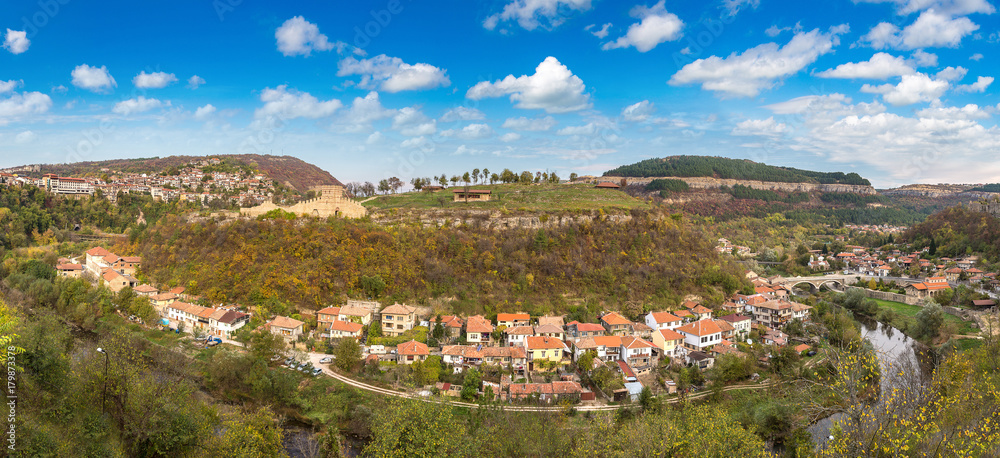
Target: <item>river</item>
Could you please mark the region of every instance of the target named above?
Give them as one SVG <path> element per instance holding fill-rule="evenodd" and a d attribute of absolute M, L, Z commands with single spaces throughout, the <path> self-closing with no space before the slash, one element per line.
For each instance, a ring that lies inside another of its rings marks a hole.
<path fill-rule="evenodd" d="M 858 324 L 862 334 L 876 349 L 883 375 L 880 380 L 882 392 L 893 382 L 893 378 L 887 375 L 887 368 L 891 367 L 897 370 L 909 371 L 909 375 L 914 375 L 912 371 L 919 371 L 921 376 L 929 376 L 932 369 L 932 358 L 924 345 L 910 338 L 896 328 L 865 317 L 859 317 Z M 835 422 L 841 418 L 842 414 L 838 413 L 819 420 L 807 429 L 812 435 L 814 442 L 822 447 L 829 438 L 831 429 Z"/>

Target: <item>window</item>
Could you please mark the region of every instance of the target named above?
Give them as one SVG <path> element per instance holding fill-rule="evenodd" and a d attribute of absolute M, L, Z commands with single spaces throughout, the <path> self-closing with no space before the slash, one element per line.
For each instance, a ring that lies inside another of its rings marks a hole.
<path fill-rule="evenodd" d="M 393 320 L 393 316 L 389 315 L 386 315 L 385 318 L 386 321 L 391 321 Z"/>

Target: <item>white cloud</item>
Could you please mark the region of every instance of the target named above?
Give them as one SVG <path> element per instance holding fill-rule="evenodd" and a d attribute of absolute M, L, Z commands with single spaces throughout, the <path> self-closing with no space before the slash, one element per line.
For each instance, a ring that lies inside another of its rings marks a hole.
<path fill-rule="evenodd" d="M 655 112 L 655 105 L 647 100 L 642 101 L 631 105 L 624 108 L 621 113 L 622 117 L 627 121 L 640 122 L 648 120 Z"/>
<path fill-rule="evenodd" d="M 759 6 L 760 0 L 723 0 L 723 6 L 726 10 L 729 15 L 734 16 L 745 6 L 750 8 L 755 9 Z"/>
<path fill-rule="evenodd" d="M 477 109 L 462 106 L 458 106 L 449 110 L 443 114 L 440 121 L 444 122 L 469 121 L 474 120 L 482 120 L 486 118 L 486 114 Z"/>
<path fill-rule="evenodd" d="M 927 10 L 922 13 L 914 23 L 906 27 L 901 33 L 902 46 L 906 49 L 914 49 L 932 47 L 957 47 L 964 37 L 980 28 L 970 20 L 964 17 L 952 18 L 944 14 L 940 14 L 933 10 Z"/>
<path fill-rule="evenodd" d="M 761 136 L 772 137 L 779 136 L 788 131 L 788 127 L 785 123 L 776 122 L 773 116 L 766 119 L 749 119 L 738 123 L 731 133 L 732 135 L 743 136 Z"/>
<path fill-rule="evenodd" d="M 97 67 L 92 67 L 86 64 L 78 65 L 71 73 L 72 79 L 72 84 L 77 87 L 95 92 L 108 92 L 117 87 L 117 83 L 110 74 L 105 66 Z"/>
<path fill-rule="evenodd" d="M 26 52 L 30 45 L 30 41 L 27 37 L 27 31 L 16 31 L 8 28 L 6 31 L 3 47 L 13 54 L 20 54 Z"/>
<path fill-rule="evenodd" d="M 485 151 L 481 150 L 467 147 L 466 145 L 462 144 L 456 150 L 452 155 L 478 155 L 483 153 Z"/>
<path fill-rule="evenodd" d="M 596 26 L 596 24 L 589 25 L 584 29 L 599 39 L 603 39 L 609 35 L 609 29 L 612 25 L 612 23 L 605 23 L 601 28 L 597 30 L 593 30 Z"/>
<path fill-rule="evenodd" d="M 936 79 L 941 79 L 947 81 L 956 81 L 960 80 L 967 74 L 968 70 L 965 68 L 960 66 L 956 68 L 950 66 L 943 69 L 936 74 Z"/>
<path fill-rule="evenodd" d="M 326 35 L 319 32 L 318 26 L 305 20 L 303 16 L 296 16 L 286 21 L 276 30 L 275 35 L 278 50 L 285 56 L 293 56 L 298 55 L 309 56 L 312 51 L 328 51 L 337 47 L 344 47 L 343 43 L 330 43 Z"/>
<path fill-rule="evenodd" d="M 907 15 L 915 12 L 929 9 L 933 9 L 942 13 L 954 16 L 959 16 L 977 13 L 992 14 L 995 10 L 993 6 L 986 0 L 855 0 L 855 3 L 896 3 L 898 15 Z"/>
<path fill-rule="evenodd" d="M 901 37 L 899 36 L 900 30 L 896 25 L 886 22 L 882 22 L 873 27 L 868 33 L 861 38 L 861 43 L 866 44 L 875 49 L 880 49 L 895 48 L 899 46 L 901 42 Z"/>
<path fill-rule="evenodd" d="M 338 76 L 362 75 L 359 87 L 368 88 L 378 88 L 391 93 L 410 90 L 422 90 L 448 86 L 450 82 L 445 70 L 426 63 L 408 64 L 404 62 L 399 58 L 387 56 L 383 54 L 372 58 L 359 60 L 350 56 L 339 63 Z"/>
<path fill-rule="evenodd" d="M 337 110 L 343 106 L 339 100 L 333 99 L 323 102 L 308 93 L 294 90 L 288 90 L 287 85 L 281 85 L 274 89 L 265 88 L 260 95 L 260 100 L 265 103 L 261 108 L 255 109 L 254 116 L 257 120 L 272 117 L 277 117 L 283 119 L 306 118 L 315 119 L 332 115 Z"/>
<path fill-rule="evenodd" d="M 584 92 L 586 88 L 583 81 L 551 55 L 537 66 L 535 74 L 516 77 L 509 75 L 503 79 L 491 83 L 487 81 L 480 82 L 468 90 L 466 96 L 472 100 L 508 95 L 517 108 L 526 109 L 542 109 L 550 113 L 561 113 L 581 110 L 590 107 L 590 96 Z"/>
<path fill-rule="evenodd" d="M 502 126 L 504 128 L 522 131 L 548 131 L 558 124 L 556 120 L 550 116 L 545 116 L 547 117 L 534 119 L 524 117 L 510 118 L 506 119 Z"/>
<path fill-rule="evenodd" d="M 904 75 L 898 85 L 887 84 L 876 86 L 866 84 L 861 88 L 861 92 L 882 94 L 883 101 L 893 105 L 908 105 L 920 102 L 930 102 L 939 99 L 950 86 L 948 82 L 944 80 L 933 79 L 921 73 L 910 75 Z"/>
<path fill-rule="evenodd" d="M 194 116 L 195 119 L 203 121 L 207 119 L 211 115 L 217 111 L 216 107 L 211 104 L 207 104 L 203 106 L 196 109 Z"/>
<path fill-rule="evenodd" d="M 481 123 L 474 123 L 466 126 L 459 130 L 457 129 L 452 129 L 446 130 L 441 133 L 443 136 L 464 139 L 468 140 L 485 139 L 493 136 L 494 132 L 492 128 L 489 125 Z"/>
<path fill-rule="evenodd" d="M 162 88 L 178 80 L 174 74 L 170 74 L 163 72 L 156 72 L 148 74 L 143 70 L 140 74 L 133 78 L 133 85 L 138 88 L 145 88 L 149 89 Z"/>
<path fill-rule="evenodd" d="M 518 25 L 529 31 L 541 27 L 545 29 L 551 29 L 559 26 L 571 15 L 577 12 L 583 12 L 591 9 L 591 0 L 511 0 L 500 13 L 494 14 L 484 20 L 483 25 L 486 29 L 493 30 L 501 23 L 511 21 L 516 21 Z"/>
<path fill-rule="evenodd" d="M 593 135 L 598 131 L 599 126 L 592 122 L 587 124 L 578 126 L 568 126 L 564 128 L 557 131 L 557 135 Z"/>
<path fill-rule="evenodd" d="M 206 84 L 206 80 L 201 77 L 197 75 L 194 75 L 188 79 L 187 87 L 192 90 L 197 89 L 202 85 Z"/>
<path fill-rule="evenodd" d="M 401 147 L 408 148 L 433 149 L 434 146 L 432 141 L 422 136 L 417 137 L 405 140 L 400 144 Z"/>
<path fill-rule="evenodd" d="M 806 33 L 798 33 L 785 45 L 781 47 L 774 43 L 761 44 L 740 54 L 734 53 L 725 58 L 714 56 L 689 63 L 670 78 L 669 85 L 680 85 L 700 83 L 703 89 L 720 92 L 723 96 L 740 97 L 754 97 L 764 90 L 774 87 L 780 79 L 795 74 L 813 62 L 820 56 L 831 52 L 834 46 L 839 45 L 839 35 L 848 32 L 846 24 L 829 29 L 828 34 L 815 29 Z"/>
<path fill-rule="evenodd" d="M 406 126 L 428 122 L 430 119 L 418 109 L 413 107 L 404 107 L 398 111 L 393 120 L 393 128 L 398 128 Z"/>
<path fill-rule="evenodd" d="M 522 138 L 521 134 L 513 132 L 508 132 L 510 133 L 506 133 L 499 137 L 500 140 L 504 142 L 511 142 L 516 141 Z"/>
<path fill-rule="evenodd" d="M 400 133 L 405 136 L 421 136 L 432 135 L 437 132 L 436 121 L 433 120 L 423 123 L 412 125 L 399 129 Z"/>
<path fill-rule="evenodd" d="M 963 120 L 984 119 L 989 118 L 989 114 L 974 104 L 968 104 L 963 107 L 930 107 L 917 111 L 918 118 L 956 120 Z"/>
<path fill-rule="evenodd" d="M 5 125 L 12 121 L 14 121 L 25 115 L 40 114 L 47 112 L 51 107 L 52 103 L 51 99 L 48 95 L 38 92 L 27 92 L 23 93 L 13 93 L 7 98 L 0 99 L 0 125 Z"/>
<path fill-rule="evenodd" d="M 371 145 L 380 143 L 384 138 L 383 134 L 379 131 L 375 131 L 366 138 L 366 144 Z"/>
<path fill-rule="evenodd" d="M 911 58 L 917 67 L 936 67 L 938 64 L 938 56 L 935 54 L 926 52 L 922 50 L 917 50 L 912 53 Z"/>
<path fill-rule="evenodd" d="M 983 93 L 990 84 L 994 81 L 994 77 L 984 76 L 979 76 L 976 82 L 968 85 L 960 85 L 955 88 L 955 92 L 964 93 Z"/>
<path fill-rule="evenodd" d="M 681 37 L 684 24 L 675 14 L 667 12 L 664 5 L 665 1 L 661 0 L 653 6 L 648 8 L 641 5 L 634 7 L 630 14 L 641 21 L 630 25 L 625 35 L 614 41 L 606 43 L 601 47 L 605 50 L 633 46 L 640 52 L 646 52 L 651 50 L 661 43 L 676 40 Z"/>
<path fill-rule="evenodd" d="M 23 80 L 12 80 L 4 81 L 0 80 L 0 94 L 4 94 L 4 93 L 13 91 L 14 89 L 23 84 Z"/>
<path fill-rule="evenodd" d="M 396 110 L 387 109 L 381 103 L 379 93 L 371 90 L 365 97 L 356 97 L 353 101 L 350 110 L 345 114 L 345 118 L 349 123 L 357 125 L 367 125 L 377 120 L 389 118 L 396 114 Z"/>
<path fill-rule="evenodd" d="M 914 73 L 916 71 L 907 64 L 905 59 L 901 57 L 896 57 L 885 53 L 879 52 L 874 55 L 867 61 L 855 63 L 848 63 L 842 64 L 833 69 L 817 73 L 816 76 L 824 78 L 861 79 L 878 79 L 883 80 L 891 77 Z"/>
<path fill-rule="evenodd" d="M 132 114 L 141 113 L 162 106 L 163 104 L 160 100 L 153 98 L 146 98 L 143 96 L 139 96 L 135 98 L 126 100 L 116 103 L 112 109 L 112 112 L 120 115 L 127 116 Z"/>
<path fill-rule="evenodd" d="M 976 53 L 969 57 L 971 58 L 968 59 L 975 61 L 978 61 L 984 58 L 983 54 L 979 53 Z"/>
<path fill-rule="evenodd" d="M 29 130 L 20 133 L 15 136 L 15 142 L 19 144 L 29 143 L 35 140 L 38 136 L 33 132 Z"/>
<path fill-rule="evenodd" d="M 777 36 L 786 31 L 791 31 L 795 33 L 800 33 L 803 29 L 801 22 L 797 22 L 794 27 L 778 27 L 777 25 L 773 25 L 765 30 L 765 34 L 772 38 Z"/>

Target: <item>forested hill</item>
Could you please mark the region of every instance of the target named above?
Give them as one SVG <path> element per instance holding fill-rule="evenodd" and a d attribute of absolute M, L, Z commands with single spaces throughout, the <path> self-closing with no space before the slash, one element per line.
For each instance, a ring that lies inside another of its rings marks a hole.
<path fill-rule="evenodd" d="M 928 217 L 925 221 L 910 228 L 903 236 L 904 241 L 912 242 L 916 247 L 930 247 L 933 243 L 935 254 L 942 256 L 957 257 L 973 253 L 982 253 L 991 263 L 1000 260 L 1000 220 L 989 213 L 971 210 L 963 206 L 957 206 L 943 210 Z"/>
<path fill-rule="evenodd" d="M 140 173 L 157 174 L 192 163 L 199 163 L 210 158 L 222 159 L 221 171 L 228 169 L 241 169 L 245 171 L 257 170 L 279 183 L 296 189 L 301 192 L 307 191 L 310 187 L 322 185 L 343 185 L 340 181 L 327 172 L 314 165 L 291 156 L 280 156 L 248 154 L 216 155 L 204 157 L 196 156 L 176 156 L 133 159 L 124 159 L 66 164 L 42 164 L 40 173 L 53 173 L 63 176 L 83 176 L 87 174 L 96 175 L 100 174 L 102 168 L 127 173 Z"/>
<path fill-rule="evenodd" d="M 871 186 L 870 182 L 856 173 L 830 172 L 820 172 L 772 166 L 751 161 L 719 157 L 697 156 L 672 156 L 672 157 L 648 159 L 634 164 L 622 166 L 605 172 L 603 176 L 632 177 L 708 177 L 724 179 L 750 180 L 797 183 L 841 184 Z"/>

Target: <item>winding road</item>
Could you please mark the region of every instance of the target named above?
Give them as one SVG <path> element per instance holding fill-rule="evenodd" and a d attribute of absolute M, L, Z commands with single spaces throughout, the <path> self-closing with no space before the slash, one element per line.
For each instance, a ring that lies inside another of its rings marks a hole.
<path fill-rule="evenodd" d="M 418 400 L 425 402 L 444 403 L 451 405 L 472 408 L 483 407 L 479 404 L 457 401 L 451 401 L 378 387 L 355 380 L 337 373 L 329 369 L 328 366 L 319 362 L 323 358 L 330 355 L 315 353 L 309 353 L 309 359 L 313 366 L 321 369 L 323 373 L 349 386 L 359 389 L 383 395 Z M 508 411 L 539 412 L 563 411 L 564 407 L 525 406 L 496 404 L 496 406 Z M 578 405 L 574 407 L 578 411 L 612 411 L 622 407 L 619 405 Z M 772 383 L 749 385 L 734 385 L 723 388 L 724 392 L 739 390 L 752 390 L 768 388 Z M 710 395 L 712 392 L 707 391 L 698 394 L 687 396 L 686 400 L 695 400 Z M 672 404 L 680 402 L 682 398 L 672 398 L 665 402 Z"/>

